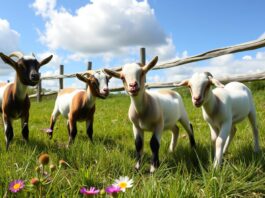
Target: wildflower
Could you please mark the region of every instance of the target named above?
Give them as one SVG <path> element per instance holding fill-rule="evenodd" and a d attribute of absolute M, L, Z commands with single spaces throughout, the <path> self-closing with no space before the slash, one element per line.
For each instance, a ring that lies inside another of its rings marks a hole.
<path fill-rule="evenodd" d="M 95 195 L 99 193 L 101 191 L 99 190 L 94 187 L 90 187 L 90 189 L 89 190 L 84 187 L 80 189 L 80 193 L 84 195 Z"/>
<path fill-rule="evenodd" d="M 121 188 L 119 186 L 115 186 L 114 185 L 107 187 L 105 191 L 109 194 L 112 195 L 114 195 L 121 191 Z"/>
<path fill-rule="evenodd" d="M 62 160 L 59 161 L 59 167 L 66 166 L 70 167 L 70 166 L 66 161 L 62 159 Z"/>
<path fill-rule="evenodd" d="M 16 193 L 22 189 L 23 189 L 25 185 L 24 186 L 24 181 L 22 180 L 15 180 L 9 184 L 9 190 L 14 193 Z"/>
<path fill-rule="evenodd" d="M 38 185 L 39 183 L 40 182 L 38 178 L 32 178 L 30 181 L 31 184 L 34 185 Z"/>
<path fill-rule="evenodd" d="M 131 178 L 130 180 L 128 176 L 122 177 L 122 176 L 118 179 L 116 179 L 114 184 L 112 185 L 120 187 L 120 190 L 124 192 L 125 192 L 126 188 L 131 188 L 133 183 L 133 181 Z"/>
<path fill-rule="evenodd" d="M 41 156 L 40 154 L 39 161 L 42 165 L 47 165 L 49 162 L 49 155 L 47 154 L 42 154 Z"/>
<path fill-rule="evenodd" d="M 49 128 L 44 128 L 46 129 L 42 129 L 43 132 L 48 133 L 48 134 L 53 132 L 53 130 Z"/>

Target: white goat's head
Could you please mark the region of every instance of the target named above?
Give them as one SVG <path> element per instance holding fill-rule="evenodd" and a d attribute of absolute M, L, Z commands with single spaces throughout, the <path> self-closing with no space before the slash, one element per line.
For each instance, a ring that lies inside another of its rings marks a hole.
<path fill-rule="evenodd" d="M 111 77 L 103 71 L 94 71 L 90 70 L 86 72 L 83 75 L 77 74 L 76 75 L 78 79 L 86 83 L 92 88 L 91 90 L 93 94 L 94 95 L 103 99 L 105 99 L 109 94 L 108 82 Z"/>
<path fill-rule="evenodd" d="M 31 56 L 25 56 L 20 52 L 13 52 L 8 56 L 0 52 L 0 56 L 4 62 L 14 68 L 20 81 L 25 85 L 35 86 L 39 81 L 40 79 L 40 75 L 39 71 L 40 67 L 48 63 L 49 63 L 53 56 L 51 55 L 48 57 L 39 62 L 35 57 L 34 54 Z M 17 59 L 19 60 L 15 61 L 10 57 L 14 57 L 19 58 Z"/>
<path fill-rule="evenodd" d="M 155 58 L 146 65 L 144 65 L 136 63 L 127 64 L 123 66 L 121 71 L 115 71 L 107 69 L 104 69 L 105 72 L 111 76 L 121 79 L 123 82 L 124 87 L 127 92 L 130 96 L 137 96 L 139 92 L 140 91 L 144 90 L 145 82 L 145 76 L 147 72 L 155 66 L 158 60 L 158 59 L 157 55 Z"/>
<path fill-rule="evenodd" d="M 202 106 L 205 101 L 205 100 L 207 97 L 211 87 L 211 85 L 215 85 L 217 87 L 224 87 L 224 85 L 220 82 L 217 80 L 213 78 L 212 74 L 208 72 L 203 72 L 205 73 L 196 73 L 192 75 L 191 79 L 187 80 L 183 80 L 181 83 L 177 84 L 174 85 L 179 86 L 185 86 L 189 87 L 192 99 L 193 105 L 197 107 L 198 107 Z"/>

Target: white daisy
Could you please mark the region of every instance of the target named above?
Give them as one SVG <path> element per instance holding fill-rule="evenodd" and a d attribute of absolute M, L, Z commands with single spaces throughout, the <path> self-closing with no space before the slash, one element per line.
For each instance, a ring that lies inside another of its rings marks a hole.
<path fill-rule="evenodd" d="M 133 185 L 133 179 L 129 179 L 129 177 L 127 176 L 123 177 L 122 175 L 119 179 L 116 179 L 114 184 L 112 185 L 120 187 L 121 191 L 125 192 L 126 190 L 126 188 L 131 188 Z"/>

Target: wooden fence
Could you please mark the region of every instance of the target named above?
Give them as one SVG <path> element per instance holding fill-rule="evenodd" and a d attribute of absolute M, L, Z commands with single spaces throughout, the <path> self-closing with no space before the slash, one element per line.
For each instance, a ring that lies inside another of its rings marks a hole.
<path fill-rule="evenodd" d="M 164 69 L 178 66 L 189 63 L 212 58 L 228 54 L 257 49 L 265 46 L 265 38 L 263 39 L 255 40 L 253 41 L 237 45 L 216 49 L 197 55 L 185 58 L 166 62 L 158 64 L 153 68 L 155 70 L 160 69 Z M 41 95 L 53 94 L 57 92 L 53 92 L 44 94 L 41 93 L 42 88 L 41 83 L 44 80 L 50 80 L 59 79 L 59 89 L 63 89 L 63 78 L 72 78 L 76 76 L 76 73 L 70 74 L 64 74 L 64 70 L 63 65 L 60 65 L 60 75 L 46 76 L 42 77 L 37 89 L 37 94 L 32 95 L 31 97 L 37 97 L 37 101 L 41 101 Z M 217 79 L 225 83 L 227 82 L 234 81 L 247 82 L 251 81 L 264 80 L 265 78 L 265 71 L 260 73 L 249 75 L 242 75 L 226 77 L 221 77 Z M 146 84 L 146 87 L 151 88 L 162 88 L 177 87 L 173 84 L 178 82 L 169 82 L 167 83 L 150 83 Z M 145 48 L 140 48 L 140 62 L 145 64 L 146 58 Z M 110 91 L 120 91 L 124 90 L 123 87 L 119 87 L 115 88 L 111 88 Z M 92 69 L 92 62 L 88 62 L 87 70 Z M 114 70 L 118 70 L 121 69 L 121 66 L 111 68 Z"/>

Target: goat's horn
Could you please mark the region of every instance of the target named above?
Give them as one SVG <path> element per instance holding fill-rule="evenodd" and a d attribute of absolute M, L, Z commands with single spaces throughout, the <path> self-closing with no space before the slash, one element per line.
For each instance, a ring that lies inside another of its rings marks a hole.
<path fill-rule="evenodd" d="M 213 75 L 209 72 L 203 72 L 208 76 L 213 77 Z"/>
<path fill-rule="evenodd" d="M 24 56 L 22 52 L 16 51 L 14 52 L 13 52 L 8 56 L 11 57 L 17 57 L 19 59 L 23 57 Z"/>

